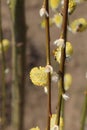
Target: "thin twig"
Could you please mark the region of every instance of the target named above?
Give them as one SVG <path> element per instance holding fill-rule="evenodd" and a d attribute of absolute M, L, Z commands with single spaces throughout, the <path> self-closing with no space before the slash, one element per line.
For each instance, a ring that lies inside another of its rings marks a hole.
<path fill-rule="evenodd" d="M 63 19 L 62 30 L 61 34 L 61 38 L 65 39 L 64 40 L 65 47 L 63 49 L 62 47 L 61 54 L 61 59 L 59 71 L 60 71 L 62 75 L 61 76 L 61 82 L 62 92 L 65 93 L 64 84 L 64 77 L 65 69 L 65 65 L 66 51 L 65 53 L 66 47 L 67 34 L 67 30 L 68 16 L 68 4 L 69 0 L 64 0 L 64 6 Z"/>
<path fill-rule="evenodd" d="M 46 22 L 46 56 L 47 60 L 46 58 L 47 62 L 46 60 L 47 64 L 47 65 L 51 65 L 50 52 L 50 35 L 49 22 L 49 17 L 45 16 Z M 51 111 L 51 75 L 49 71 L 48 76 L 48 118 L 47 125 L 48 123 L 47 130 L 50 130 L 50 124 L 51 114 L 52 116 Z M 48 14 L 49 14 L 49 0 L 45 0 L 45 7 Z"/>
<path fill-rule="evenodd" d="M 60 93 L 58 96 L 58 102 L 57 115 L 58 119 L 57 120 L 57 124 L 59 127 L 60 118 L 61 104 L 61 100 L 62 102 L 61 97 L 62 99 L 62 94 L 65 93 L 64 84 L 64 80 L 65 66 L 65 62 L 66 54 L 65 49 L 66 51 L 66 46 L 67 32 L 67 25 L 68 19 L 67 21 L 68 17 L 68 4 L 69 0 L 64 0 L 64 7 L 63 16 L 63 20 L 62 29 L 60 30 L 62 30 L 61 34 L 61 38 L 65 39 L 64 40 L 65 47 L 61 49 L 61 59 L 59 69 L 59 71 L 61 74 L 59 82 L 60 82 L 60 87 L 62 88 L 59 88 L 60 90 L 59 89 Z"/>

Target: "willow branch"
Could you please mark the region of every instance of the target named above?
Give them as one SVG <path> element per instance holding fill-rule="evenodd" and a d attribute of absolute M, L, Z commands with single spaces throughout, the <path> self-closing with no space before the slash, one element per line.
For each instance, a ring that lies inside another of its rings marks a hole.
<path fill-rule="evenodd" d="M 66 48 L 66 44 L 67 34 L 67 30 L 68 16 L 68 3 L 69 1 L 68 0 L 64 0 L 64 4 L 63 19 L 62 30 L 61 34 L 61 38 L 65 39 L 64 40 L 65 47 L 61 49 L 61 57 L 59 69 L 60 77 L 59 84 L 60 82 L 60 88 L 57 89 L 60 89 L 60 94 L 58 96 L 58 106 L 57 110 L 58 108 L 57 113 L 58 114 L 57 117 L 58 117 L 57 124 L 59 127 L 60 118 L 61 104 L 61 100 L 62 102 L 61 97 L 62 99 L 62 94 L 66 93 L 65 92 L 64 85 L 64 77 L 65 69 L 65 65 L 66 51 L 65 53 Z"/>
<path fill-rule="evenodd" d="M 61 84 L 61 85 L 63 93 L 65 93 L 64 84 L 64 77 L 65 69 L 65 65 L 66 51 L 65 53 L 66 47 L 67 33 L 67 29 L 68 17 L 68 4 L 69 0 L 64 0 L 64 7 L 63 16 L 63 20 L 62 29 L 61 36 L 64 40 L 64 44 L 65 46 L 63 49 L 62 47 L 61 54 L 61 58 L 59 71 L 61 72 L 61 82 L 60 80 Z"/>
<path fill-rule="evenodd" d="M 47 62 L 46 60 L 47 64 L 47 65 L 51 65 L 50 52 L 50 35 L 49 22 L 49 17 L 45 16 L 46 22 L 46 58 Z M 50 126 L 51 112 L 51 75 L 49 71 L 48 76 L 48 118 L 47 125 L 48 123 L 47 130 L 50 130 Z M 49 15 L 49 0 L 45 0 L 45 8 Z"/>

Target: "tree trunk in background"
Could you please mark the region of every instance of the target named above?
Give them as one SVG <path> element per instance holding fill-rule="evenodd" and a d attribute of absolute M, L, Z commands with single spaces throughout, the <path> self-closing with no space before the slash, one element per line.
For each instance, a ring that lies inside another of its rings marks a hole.
<path fill-rule="evenodd" d="M 24 0 L 11 0 L 12 2 L 12 11 L 11 9 L 13 23 L 12 34 L 12 64 L 13 73 L 12 74 L 12 82 L 13 80 L 12 85 L 12 124 L 13 130 L 23 130 L 24 108 L 24 83 L 25 85 L 24 81 L 25 59 L 25 50 L 26 34 L 25 18 L 24 9 Z"/>
<path fill-rule="evenodd" d="M 1 48 L 0 52 L 1 50 L 0 54 L 1 52 L 0 56 L 1 60 L 0 58 L 1 62 L 1 87 L 2 85 L 1 89 L 2 103 L 0 104 L 1 106 L 0 117 L 1 115 L 1 126 L 0 126 L 2 130 L 5 130 L 6 124 L 6 82 L 5 77 L 6 79 L 5 75 L 6 63 L 5 58 L 4 47 L 2 42 L 3 38 L 2 23 L 2 7 L 1 9 L 2 5 L 2 1 L 0 0 L 0 44 L 1 44 L 0 48 L 1 46 L 0 50 Z"/>

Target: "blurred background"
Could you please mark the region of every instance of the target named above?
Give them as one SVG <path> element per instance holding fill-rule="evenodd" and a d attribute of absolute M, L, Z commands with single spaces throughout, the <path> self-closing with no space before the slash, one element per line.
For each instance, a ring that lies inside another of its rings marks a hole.
<path fill-rule="evenodd" d="M 29 130 L 30 128 L 38 126 L 43 130 L 46 128 L 46 124 L 47 106 L 47 96 L 44 92 L 43 88 L 40 88 L 32 84 L 29 77 L 29 73 L 32 67 L 37 66 L 44 66 L 46 65 L 45 44 L 45 30 L 40 27 L 41 19 L 39 15 L 39 11 L 42 5 L 42 1 L 38 0 L 25 0 L 25 6 L 26 22 L 27 34 L 26 57 L 25 78 L 26 83 L 25 86 L 25 98 L 24 119 L 24 130 Z M 68 39 L 72 44 L 74 52 L 71 60 L 66 66 L 66 72 L 70 73 L 71 74 L 73 78 L 73 82 L 71 87 L 68 92 L 70 99 L 65 104 L 65 130 L 79 130 L 80 128 L 80 124 L 81 114 L 84 97 L 84 91 L 87 90 L 87 80 L 85 76 L 87 69 L 87 29 L 85 32 L 79 33 L 74 34 L 70 32 L 68 32 Z M 11 97 L 11 76 L 12 78 L 11 71 L 12 70 L 11 63 L 11 44 L 10 42 L 10 47 L 6 55 L 7 68 L 11 69 L 10 70 L 8 74 L 6 76 L 6 81 L 7 85 L 6 89 L 7 93 L 6 109 L 7 123 L 6 130 L 12 130 L 10 123 L 11 119 L 10 120 L 11 112 L 11 103 L 10 105 Z M 9 10 L 5 0 L 3 0 L 2 3 L 2 18 L 3 32 L 4 38 L 11 40 L 11 20 Z M 74 12 L 69 18 L 70 22 L 75 19 L 78 18 L 82 17 L 87 19 L 87 2 L 86 2 L 79 4 Z M 54 48 L 53 42 L 57 39 L 59 38 L 60 33 L 59 28 L 58 28 L 54 25 L 50 28 L 51 34 L 51 55 Z M 52 90 L 52 113 L 56 113 L 57 95 L 57 86 L 53 83 Z M 54 65 L 56 71 L 57 67 L 58 69 L 58 64 L 57 64 L 52 55 L 52 65 Z M 0 62 L 0 69 L 1 67 L 1 60 Z M 1 73 L 0 75 L 0 82 L 1 80 Z M 1 90 L 1 86 L 0 84 L 0 88 Z M 0 95 L 0 99 L 1 101 L 1 97 Z M 86 124 L 86 128 L 87 130 L 87 126 Z M 86 123 L 87 125 L 87 120 Z"/>

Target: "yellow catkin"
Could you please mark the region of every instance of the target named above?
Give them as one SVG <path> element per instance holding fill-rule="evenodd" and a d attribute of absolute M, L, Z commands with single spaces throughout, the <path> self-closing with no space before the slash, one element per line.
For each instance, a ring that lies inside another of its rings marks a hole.
<path fill-rule="evenodd" d="M 73 33 L 80 32 L 81 32 L 87 29 L 87 20 L 83 18 L 80 18 L 75 20 L 71 23 L 70 28 L 71 26 L 71 30 Z"/>
<path fill-rule="evenodd" d="M 55 14 L 53 18 L 53 22 L 54 22 L 56 26 L 60 28 L 61 27 L 63 18 L 62 15 L 57 13 L 58 14 Z"/>
<path fill-rule="evenodd" d="M 56 10 L 58 7 L 60 3 L 60 0 L 50 0 L 50 8 L 51 6 L 52 10 Z"/>
<path fill-rule="evenodd" d="M 52 114 L 50 127 L 53 128 L 56 123 L 57 114 L 56 116 L 56 114 Z"/>
<path fill-rule="evenodd" d="M 66 57 L 71 57 L 73 53 L 73 48 L 70 42 L 66 42 Z"/>
<path fill-rule="evenodd" d="M 61 48 L 59 46 L 53 53 L 55 58 L 58 63 L 60 63 L 61 55 Z"/>
<path fill-rule="evenodd" d="M 42 26 L 40 27 L 44 29 L 46 26 L 46 20 L 44 19 L 42 20 L 40 25 Z M 51 17 L 49 20 L 49 25 L 52 26 L 53 24 L 53 19 Z"/>
<path fill-rule="evenodd" d="M 71 87 L 72 83 L 72 76 L 68 73 L 67 72 L 64 76 L 64 87 L 66 91 Z M 58 81 L 58 86 L 62 87 L 61 86 L 60 81 L 59 83 Z"/>
<path fill-rule="evenodd" d="M 73 53 L 73 48 L 70 42 L 66 42 L 66 57 L 71 57 Z M 61 57 L 61 47 L 59 47 L 53 52 L 55 59 L 56 59 L 58 63 L 60 63 Z"/>
<path fill-rule="evenodd" d="M 64 84 L 65 90 L 67 90 L 71 87 L 72 83 L 72 76 L 68 73 L 66 73 L 64 77 Z"/>
<path fill-rule="evenodd" d="M 76 1 L 74 0 L 69 0 L 68 13 L 71 14 L 72 14 L 75 9 L 77 5 Z"/>
<path fill-rule="evenodd" d="M 36 67 L 32 68 L 32 70 L 30 72 L 30 78 L 33 84 L 39 86 L 46 86 L 47 84 L 47 74 L 45 68 L 46 67 L 43 67 L 39 66 L 41 67 Z"/>

